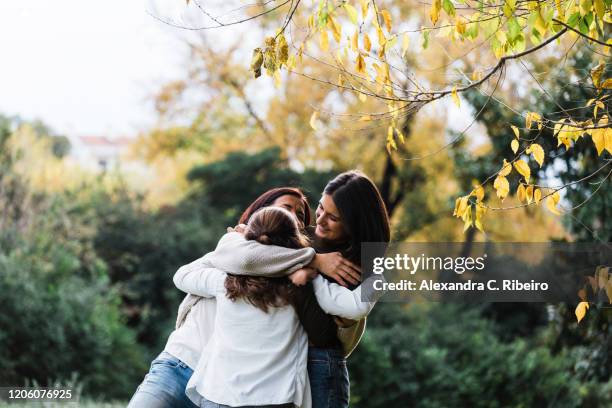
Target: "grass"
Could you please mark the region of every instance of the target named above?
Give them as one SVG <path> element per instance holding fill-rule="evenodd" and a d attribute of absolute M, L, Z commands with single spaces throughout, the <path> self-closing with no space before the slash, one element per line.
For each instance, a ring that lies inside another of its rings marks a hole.
<path fill-rule="evenodd" d="M 28 402 L 10 403 L 4 401 L 0 401 L 0 408 L 77 408 L 124 408 L 127 406 L 127 402 L 102 402 L 84 399 L 80 401 L 66 402 L 36 402 L 32 401 Z"/>

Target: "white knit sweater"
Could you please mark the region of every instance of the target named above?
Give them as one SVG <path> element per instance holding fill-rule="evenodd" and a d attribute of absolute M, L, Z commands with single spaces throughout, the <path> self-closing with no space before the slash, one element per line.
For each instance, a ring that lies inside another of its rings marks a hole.
<path fill-rule="evenodd" d="M 174 277 L 174 284 L 181 290 L 188 293 L 179 307 L 175 329 L 170 335 L 165 347 L 165 351 L 180 359 L 191 368 L 195 369 L 203 349 L 209 341 L 213 333 L 216 311 L 216 298 L 205 298 L 197 295 L 201 293 L 200 282 L 210 271 L 221 270 L 237 274 L 247 273 L 254 276 L 282 276 L 295 271 L 310 263 L 316 252 L 311 248 L 292 250 L 287 248 L 260 244 L 256 241 L 244 239 L 243 235 L 238 233 L 230 233 L 225 235 L 226 239 L 212 252 L 178 269 Z"/>

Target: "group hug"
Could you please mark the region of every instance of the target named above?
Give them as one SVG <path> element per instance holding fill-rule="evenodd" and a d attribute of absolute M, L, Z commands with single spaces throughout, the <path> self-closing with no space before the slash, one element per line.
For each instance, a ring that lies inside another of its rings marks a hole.
<path fill-rule="evenodd" d="M 363 298 L 367 285 L 362 279 L 361 260 L 362 242 L 390 242 L 390 225 L 385 205 L 375 184 L 361 172 L 349 171 L 338 175 L 327 184 L 316 207 L 314 221 L 308 200 L 299 188 L 279 187 L 265 192 L 247 207 L 235 226 L 220 238 L 215 250 L 178 269 L 173 278 L 174 285 L 186 294 L 178 310 L 175 330 L 169 335 L 165 348 L 152 362 L 149 371 L 129 402 L 128 408 L 195 407 L 215 408 L 236 407 L 273 407 L 340 408 L 349 406 L 349 383 L 347 360 L 363 335 L 367 316 L 374 306 L 377 298 Z"/>

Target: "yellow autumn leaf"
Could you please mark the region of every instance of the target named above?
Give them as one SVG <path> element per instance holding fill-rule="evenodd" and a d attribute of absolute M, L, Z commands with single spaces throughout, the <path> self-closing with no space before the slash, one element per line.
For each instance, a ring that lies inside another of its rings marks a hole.
<path fill-rule="evenodd" d="M 486 212 L 486 208 L 482 203 L 478 203 L 476 207 L 476 213 L 474 225 L 476 226 L 476 228 L 482 232 L 484 232 L 484 228 L 482 223 L 482 219 L 484 215 Z"/>
<path fill-rule="evenodd" d="M 525 190 L 525 194 L 528 205 L 529 203 L 530 205 L 533 200 L 534 196 L 534 189 L 533 185 L 529 185 Z"/>
<path fill-rule="evenodd" d="M 322 29 L 320 32 L 320 47 L 323 52 L 327 52 L 329 48 L 329 43 L 328 34 L 326 29 Z"/>
<path fill-rule="evenodd" d="M 396 134 L 398 135 L 398 139 L 401 144 L 405 144 L 405 136 L 400 128 L 395 128 Z"/>
<path fill-rule="evenodd" d="M 514 167 L 520 175 L 521 174 L 524 178 L 526 183 L 529 183 L 530 175 L 530 168 L 528 164 L 524 161 L 521 159 L 514 162 Z"/>
<path fill-rule="evenodd" d="M 547 209 L 552 213 L 559 216 L 561 214 L 557 208 L 556 208 L 558 203 L 560 199 L 560 196 L 558 192 L 556 192 L 553 194 L 548 196 L 546 202 Z"/>
<path fill-rule="evenodd" d="M 543 128 L 542 127 L 541 119 L 541 115 L 535 112 L 528 112 L 526 116 L 525 123 L 526 121 L 526 129 L 530 129 L 533 123 L 537 123 L 539 129 Z"/>
<path fill-rule="evenodd" d="M 562 144 L 565 146 L 566 150 L 569 150 L 571 146 L 571 142 L 570 137 L 571 132 L 563 130 L 568 127 L 566 126 L 562 126 L 561 129 L 557 135 L 557 138 L 558 142 L 557 147 L 561 145 Z"/>
<path fill-rule="evenodd" d="M 451 92 L 451 96 L 453 101 L 458 108 L 460 108 L 460 101 L 459 97 L 457 93 L 457 88 L 458 87 L 454 86 Z"/>
<path fill-rule="evenodd" d="M 340 43 L 341 37 L 341 28 L 335 21 L 331 15 L 329 16 L 328 17 L 328 26 L 332 31 L 332 33 L 336 42 L 336 43 Z"/>
<path fill-rule="evenodd" d="M 584 317 L 589 306 L 588 302 L 580 302 L 577 306 L 575 310 L 575 314 L 577 318 L 577 322 L 579 323 Z"/>
<path fill-rule="evenodd" d="M 523 184 L 521 184 L 523 183 L 519 184 L 517 191 L 517 197 L 520 203 L 521 201 L 521 203 L 525 202 L 526 197 L 525 188 Z"/>
<path fill-rule="evenodd" d="M 393 127 L 389 125 L 387 137 L 387 142 L 386 144 L 388 153 L 391 154 L 392 150 L 397 150 L 397 146 L 395 141 L 393 137 Z"/>
<path fill-rule="evenodd" d="M 519 129 L 516 126 L 512 125 L 511 124 L 511 129 L 512 129 L 514 133 L 516 138 L 519 139 L 520 133 Z"/>
<path fill-rule="evenodd" d="M 365 48 L 366 52 L 370 52 L 371 48 L 371 42 L 369 37 L 367 33 L 364 33 L 363 38 L 364 50 Z"/>
<path fill-rule="evenodd" d="M 358 24 L 358 14 L 356 9 L 351 5 L 345 2 L 343 5 L 352 23 L 356 25 Z"/>
<path fill-rule="evenodd" d="M 530 146 L 531 153 L 533 156 L 535 160 L 539 165 L 541 167 L 543 163 L 545 155 L 544 151 L 541 145 L 534 143 Z"/>
<path fill-rule="evenodd" d="M 457 213 L 462 197 L 457 197 L 459 198 L 456 198 L 455 206 L 453 212 L 453 216 L 457 217 Z"/>
<path fill-rule="evenodd" d="M 483 200 L 485 193 L 484 189 L 481 185 L 477 185 L 471 193 L 470 195 L 476 197 L 477 202 L 481 202 Z"/>
<path fill-rule="evenodd" d="M 612 89 L 612 78 L 608 78 L 602 83 L 600 87 L 604 89 Z"/>
<path fill-rule="evenodd" d="M 591 137 L 594 144 L 596 148 L 598 156 L 599 154 L 600 156 L 606 146 L 605 129 L 593 129 L 591 132 Z"/>
<path fill-rule="evenodd" d="M 462 219 L 464 220 L 464 228 L 463 230 L 464 232 L 472 226 L 472 215 L 471 206 L 469 206 L 464 214 Z"/>
<path fill-rule="evenodd" d="M 501 170 L 499 172 L 499 176 L 503 177 L 507 176 L 511 173 L 512 167 L 512 165 L 505 160 L 504 158 L 503 163 Z"/>
<path fill-rule="evenodd" d="M 462 16 L 460 16 L 460 15 L 456 17 L 456 21 L 455 26 L 458 33 L 462 35 L 465 33 L 466 29 L 467 20 Z"/>
<path fill-rule="evenodd" d="M 381 11 L 381 14 L 383 18 L 385 25 L 386 28 L 389 33 L 391 32 L 392 24 L 392 20 L 391 15 L 387 9 Z"/>
<path fill-rule="evenodd" d="M 359 53 L 356 60 L 356 71 L 359 73 L 365 73 L 366 71 L 365 66 L 365 62 L 363 56 Z"/>
<path fill-rule="evenodd" d="M 359 48 L 358 41 L 359 36 L 359 32 L 360 31 L 356 30 L 351 39 L 351 49 L 356 52 L 357 52 Z"/>
<path fill-rule="evenodd" d="M 264 56 L 262 51 L 261 48 L 256 48 L 253 50 L 251 64 L 250 68 L 254 73 L 254 77 L 257 78 L 262 75 L 261 74 L 261 67 L 263 63 L 264 59 Z"/>
<path fill-rule="evenodd" d="M 380 48 L 383 48 L 385 45 L 387 41 L 382 30 L 378 25 L 376 28 L 376 29 L 378 40 L 378 41 Z"/>
<path fill-rule="evenodd" d="M 276 45 L 277 58 L 279 62 L 280 66 L 284 65 L 283 64 L 287 65 L 289 49 L 286 39 L 283 33 L 280 33 L 277 40 Z"/>
<path fill-rule="evenodd" d="M 534 201 L 538 206 L 541 200 L 542 194 L 540 189 L 539 188 L 534 191 Z"/>
<path fill-rule="evenodd" d="M 430 11 L 430 18 L 432 22 L 433 25 L 437 25 L 436 24 L 439 18 L 441 8 L 442 0 L 433 0 L 432 3 Z"/>
<path fill-rule="evenodd" d="M 394 140 L 394 129 L 392 125 L 388 126 L 387 137 L 387 142 L 390 143 L 395 143 Z"/>
<path fill-rule="evenodd" d="M 496 191 L 498 197 L 503 201 L 507 196 L 509 192 L 509 183 L 506 177 L 503 176 L 499 176 L 495 179 L 494 184 L 494 188 Z"/>
<path fill-rule="evenodd" d="M 594 0 L 593 2 L 594 4 L 594 8 L 596 13 L 599 18 L 599 19 L 603 19 L 605 12 L 605 7 L 604 0 Z"/>
<path fill-rule="evenodd" d="M 369 0 L 360 0 L 361 6 L 362 16 L 364 21 L 367 15 L 370 3 Z"/>
<path fill-rule="evenodd" d="M 516 151 L 517 153 L 519 147 L 519 143 L 518 140 L 514 139 L 511 142 L 511 148 L 514 154 L 515 153 L 516 155 Z"/>
<path fill-rule="evenodd" d="M 317 122 L 318 116 L 318 111 L 314 111 L 311 116 L 309 123 L 312 129 L 316 131 L 317 130 L 318 130 Z"/>
<path fill-rule="evenodd" d="M 461 218 L 468 207 L 468 204 L 469 196 L 462 196 L 464 197 L 459 197 L 456 201 L 455 211 L 454 211 L 453 215 L 459 218 Z"/>
<path fill-rule="evenodd" d="M 605 66 L 604 62 L 600 61 L 598 65 L 591 70 L 591 75 L 592 81 L 596 88 L 600 89 L 600 82 L 601 76 L 604 70 Z"/>

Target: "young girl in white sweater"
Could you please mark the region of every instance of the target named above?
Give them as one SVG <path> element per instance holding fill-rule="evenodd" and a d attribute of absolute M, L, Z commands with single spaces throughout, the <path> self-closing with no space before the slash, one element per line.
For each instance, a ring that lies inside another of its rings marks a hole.
<path fill-rule="evenodd" d="M 286 278 L 272 278 L 235 275 L 213 270 L 200 281 L 200 294 L 216 298 L 216 317 L 213 337 L 204 350 L 194 373 L 187 386 L 187 395 L 201 407 L 283 406 L 310 406 L 310 392 L 306 367 L 307 363 L 308 340 L 291 302 L 297 288 Z M 307 238 L 301 234 L 295 218 L 285 209 L 274 207 L 267 207 L 254 214 L 249 221 L 244 238 L 264 244 L 297 249 L 307 247 Z M 218 244 L 222 247 L 232 240 L 241 238 L 234 234 L 226 234 Z"/>

